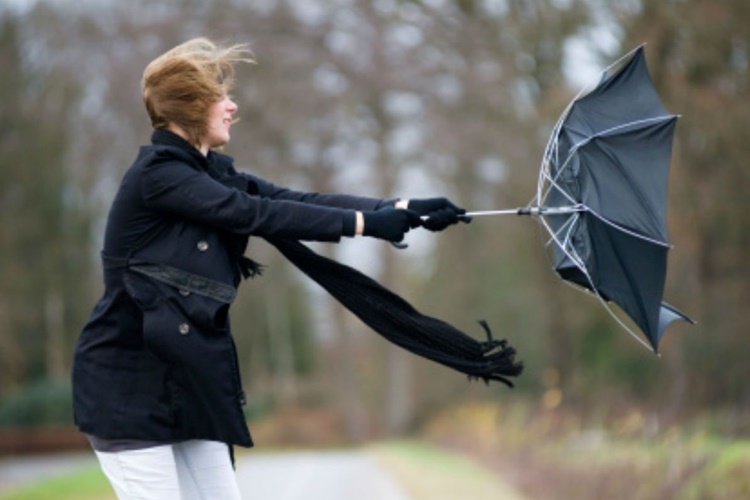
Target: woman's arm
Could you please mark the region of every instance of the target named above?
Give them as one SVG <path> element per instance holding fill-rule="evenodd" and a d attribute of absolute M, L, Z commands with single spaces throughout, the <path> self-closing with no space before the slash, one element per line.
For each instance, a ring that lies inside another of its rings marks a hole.
<path fill-rule="evenodd" d="M 306 201 L 311 198 L 320 201 L 327 198 L 323 195 L 310 198 L 294 196 L 283 190 L 275 198 L 251 195 L 225 186 L 211 178 L 207 173 L 197 170 L 182 162 L 169 158 L 161 158 L 157 156 L 143 166 L 141 192 L 146 206 L 154 210 L 235 233 L 282 237 L 306 240 L 325 241 L 338 241 L 342 235 L 354 236 L 356 217 L 354 209 L 336 208 Z M 378 200 L 371 203 L 362 203 L 367 207 L 377 205 Z"/>
<path fill-rule="evenodd" d="M 345 194 L 326 194 L 298 191 L 278 186 L 268 181 L 246 173 L 238 173 L 244 178 L 257 186 L 261 196 L 277 200 L 293 201 L 307 204 L 365 211 L 372 211 L 394 206 L 396 199 L 386 199 Z"/>

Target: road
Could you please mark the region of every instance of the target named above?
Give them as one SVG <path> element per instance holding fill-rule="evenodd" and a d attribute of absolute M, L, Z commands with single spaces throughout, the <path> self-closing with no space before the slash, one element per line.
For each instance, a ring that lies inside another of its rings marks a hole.
<path fill-rule="evenodd" d="M 236 470 L 240 489 L 244 498 L 256 500 L 349 500 L 355 498 L 359 500 L 410 500 L 409 496 L 375 460 L 363 452 L 355 450 L 347 451 L 331 451 L 288 452 L 274 453 L 248 453 L 238 457 Z"/>
<path fill-rule="evenodd" d="M 337 450 L 282 451 L 278 452 L 238 451 L 236 463 L 236 476 L 243 498 L 257 500 L 414 500 L 380 462 L 365 450 Z M 0 459 L 0 494 L 24 485 L 57 476 L 62 476 L 97 467 L 97 462 L 93 452 L 85 452 L 33 457 L 9 457 Z M 463 498 L 519 500 L 525 498 L 501 482 L 477 481 L 478 477 L 474 471 L 466 476 L 473 479 L 459 484 L 444 466 L 437 466 L 435 473 L 423 478 L 432 488 L 420 492 L 421 498 Z M 428 473 L 432 469 L 422 469 Z"/>
<path fill-rule="evenodd" d="M 354 498 L 361 500 L 410 500 L 409 496 L 375 460 L 362 451 L 354 450 L 336 451 L 310 451 L 267 453 L 251 451 L 237 454 L 236 473 L 243 498 L 258 500 L 348 500 Z M 95 467 L 97 462 L 92 452 L 36 457 L 25 457 L 7 458 L 0 460 L 0 492 L 42 479 L 71 473 L 84 468 Z"/>
<path fill-rule="evenodd" d="M 45 478 L 59 476 L 76 472 L 84 468 L 96 466 L 97 462 L 93 452 L 77 452 L 39 456 L 7 457 L 0 458 L 0 492 Z"/>

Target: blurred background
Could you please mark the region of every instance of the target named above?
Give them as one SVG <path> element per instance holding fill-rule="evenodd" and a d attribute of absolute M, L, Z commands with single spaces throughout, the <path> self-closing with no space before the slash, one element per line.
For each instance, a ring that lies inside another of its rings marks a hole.
<path fill-rule="evenodd" d="M 665 299 L 696 319 L 699 325 L 675 324 L 666 332 L 658 358 L 629 337 L 592 298 L 563 285 L 552 269 L 539 225 L 527 218 L 485 217 L 438 234 L 410 232 L 408 251 L 360 238 L 314 249 L 366 272 L 422 310 L 481 338 L 484 334 L 475 321 L 482 319 L 517 348 L 527 368 L 514 390 L 478 383 L 391 346 L 339 306 L 261 240 L 252 240 L 247 254 L 269 266 L 264 277 L 243 283 L 232 317 L 248 400 L 247 415 L 259 445 L 326 446 L 414 436 L 473 454 L 538 499 L 550 491 L 633 491 L 632 477 L 646 484 L 643 498 L 691 490 L 699 499 L 719 482 L 750 488 L 740 471 L 750 463 L 743 439 L 750 433 L 750 387 L 746 384 L 750 293 L 748 167 L 750 4 L 744 0 L 272 0 L 66 1 L 0 0 L 0 450 L 10 454 L 81 444 L 72 428 L 69 375 L 73 344 L 102 289 L 98 257 L 107 210 L 120 179 L 151 131 L 138 88 L 144 66 L 163 51 L 196 35 L 251 45 L 258 64 L 241 68 L 234 96 L 240 120 L 226 149 L 240 168 L 295 189 L 403 198 L 444 195 L 470 210 L 522 207 L 534 196 L 541 155 L 552 127 L 569 100 L 604 67 L 643 42 L 650 70 L 667 109 L 679 115 L 671 172 L 668 217 L 672 245 Z M 574 450 L 607 451 L 594 475 L 590 454 L 573 461 Z M 730 448 L 733 452 L 719 471 L 712 464 Z M 37 437 L 52 428 L 50 442 L 22 433 L 27 428 Z M 565 452 L 543 454 L 552 445 Z"/>

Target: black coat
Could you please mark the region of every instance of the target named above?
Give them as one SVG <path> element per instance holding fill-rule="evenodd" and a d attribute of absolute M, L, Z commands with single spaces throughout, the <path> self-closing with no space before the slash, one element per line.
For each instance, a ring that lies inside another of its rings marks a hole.
<path fill-rule="evenodd" d="M 246 446 L 253 446 L 242 410 L 244 398 L 235 348 L 229 326 L 228 309 L 241 279 L 240 266 L 249 235 L 334 242 L 353 231 L 354 210 L 375 210 L 390 203 L 382 199 L 298 192 L 278 187 L 257 177 L 234 171 L 231 158 L 213 151 L 206 157 L 179 137 L 164 130 L 156 130 L 150 146 L 144 146 L 125 175 L 109 213 L 102 254 L 105 289 L 82 332 L 74 353 L 73 382 L 75 420 L 81 431 L 104 439 L 132 439 L 169 442 L 191 439 L 208 439 Z"/>

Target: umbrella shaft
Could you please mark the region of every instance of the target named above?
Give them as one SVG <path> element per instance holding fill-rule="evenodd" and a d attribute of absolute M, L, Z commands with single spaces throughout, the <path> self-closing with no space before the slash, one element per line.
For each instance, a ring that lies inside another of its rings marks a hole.
<path fill-rule="evenodd" d="M 468 212 L 464 215 L 472 217 L 478 216 L 497 215 L 515 215 L 519 213 L 520 208 L 516 209 L 498 210 L 479 211 Z"/>
<path fill-rule="evenodd" d="M 579 206 L 559 207 L 542 207 L 536 206 L 534 207 L 521 207 L 512 209 L 481 211 L 468 212 L 464 215 L 471 217 L 493 215 L 557 215 L 568 214 L 583 211 L 583 208 Z"/>

